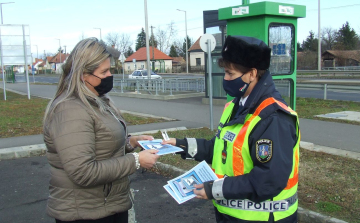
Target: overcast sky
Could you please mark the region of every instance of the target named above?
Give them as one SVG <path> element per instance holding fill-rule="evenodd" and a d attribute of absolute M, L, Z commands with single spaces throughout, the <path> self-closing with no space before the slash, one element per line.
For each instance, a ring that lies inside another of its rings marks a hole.
<path fill-rule="evenodd" d="M 50 0 L 11 0 L 16 3 L 2 5 L 3 24 L 27 24 L 30 28 L 32 54 L 35 58 L 38 46 L 39 58 L 45 51 L 55 53 L 59 47 L 59 38 L 62 46 L 66 46 L 68 53 L 83 36 L 100 38 L 100 30 L 95 28 L 101 28 L 102 39 L 110 32 L 125 33 L 131 36 L 134 48 L 137 35 L 145 25 L 144 6 L 144 0 L 60 0 L 56 1 Z M 185 13 L 175 9 L 187 10 L 187 20 L 188 34 L 194 41 L 203 34 L 203 10 L 214 10 L 226 7 L 241 5 L 242 0 L 148 0 L 148 24 L 163 29 L 173 20 L 179 39 L 185 37 Z M 360 18 L 358 14 L 360 10 L 360 0 L 341 1 L 337 0 L 321 0 L 321 27 L 331 27 L 338 30 L 347 20 L 359 35 L 360 33 Z M 298 41 L 302 42 L 312 29 L 317 34 L 318 26 L 318 0 L 280 0 L 275 2 L 289 3 L 306 6 L 306 17 L 298 20 Z M 262 2 L 259 0 L 250 0 L 250 3 Z"/>

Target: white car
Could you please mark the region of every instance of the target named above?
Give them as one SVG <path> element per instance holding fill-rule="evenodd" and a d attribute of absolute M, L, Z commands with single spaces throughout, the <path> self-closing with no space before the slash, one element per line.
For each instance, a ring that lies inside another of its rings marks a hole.
<path fill-rule="evenodd" d="M 127 77 L 130 79 L 148 79 L 147 72 L 147 70 L 135 70 L 135 71 Z M 158 75 L 152 71 L 151 72 L 151 79 L 160 79 L 163 78 L 159 75 Z"/>

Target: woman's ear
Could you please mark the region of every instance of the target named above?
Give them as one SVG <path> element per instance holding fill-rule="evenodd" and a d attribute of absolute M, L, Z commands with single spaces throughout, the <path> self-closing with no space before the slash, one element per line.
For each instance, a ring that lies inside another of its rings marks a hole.
<path fill-rule="evenodd" d="M 257 79 L 257 72 L 258 72 L 256 68 L 252 68 L 249 72 L 250 72 L 250 81 L 252 82 Z"/>
<path fill-rule="evenodd" d="M 88 75 L 84 73 L 81 75 L 81 79 L 84 83 L 85 82 Z"/>

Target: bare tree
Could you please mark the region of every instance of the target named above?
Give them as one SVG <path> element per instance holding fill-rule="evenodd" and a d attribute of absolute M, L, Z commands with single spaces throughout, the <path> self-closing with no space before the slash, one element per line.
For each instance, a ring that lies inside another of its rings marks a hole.
<path fill-rule="evenodd" d="M 130 46 L 134 44 L 133 43 L 130 39 L 130 35 L 126 34 L 125 35 L 124 33 L 120 35 L 119 40 L 118 50 L 122 53 L 124 54 L 129 48 L 130 47 L 132 47 Z"/>
<path fill-rule="evenodd" d="M 322 35 L 322 50 L 324 51 L 328 50 L 332 50 L 336 42 L 336 30 L 330 27 L 326 27 L 321 30 Z"/>
<path fill-rule="evenodd" d="M 114 46 L 117 50 L 119 46 L 119 34 L 114 32 L 110 32 L 112 33 L 108 33 L 105 38 L 105 43 L 110 46 Z"/>
<path fill-rule="evenodd" d="M 170 23 L 166 25 L 166 29 L 165 30 L 158 26 L 160 28 L 155 29 L 157 30 L 155 35 L 158 43 L 157 45 L 159 50 L 167 54 L 169 53 L 171 45 L 173 45 L 173 37 L 176 36 L 177 32 L 175 29 L 174 21 L 171 21 Z"/>
<path fill-rule="evenodd" d="M 130 39 L 130 35 L 122 33 L 123 34 L 120 34 L 112 32 L 113 33 L 109 33 L 105 38 L 106 42 L 107 45 L 112 46 L 116 49 L 122 53 L 125 53 L 128 49 L 133 43 Z"/>
<path fill-rule="evenodd" d="M 185 52 L 183 50 L 183 39 L 177 39 L 175 40 L 174 40 L 172 44 L 175 48 L 178 55 L 179 56 L 183 57 L 185 56 Z"/>

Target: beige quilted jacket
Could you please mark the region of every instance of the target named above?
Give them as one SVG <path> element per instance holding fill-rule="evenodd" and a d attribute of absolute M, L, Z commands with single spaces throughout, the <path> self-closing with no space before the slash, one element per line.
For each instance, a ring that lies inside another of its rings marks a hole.
<path fill-rule="evenodd" d="M 130 154 L 125 154 L 126 127 L 124 123 L 122 124 L 110 113 L 103 115 L 98 119 L 93 116 L 79 99 L 74 98 L 58 105 L 50 121 L 44 125 L 44 140 L 47 147 L 47 156 L 50 167 L 50 173 L 49 196 L 47 206 L 47 213 L 54 218 L 65 221 L 69 221 L 81 219 L 97 219 L 130 209 L 132 205 L 129 196 L 129 181 L 128 176 L 135 172 L 136 168 L 134 155 Z M 117 117 L 123 122 L 122 117 Z M 98 111 L 97 107 L 93 108 Z"/>

